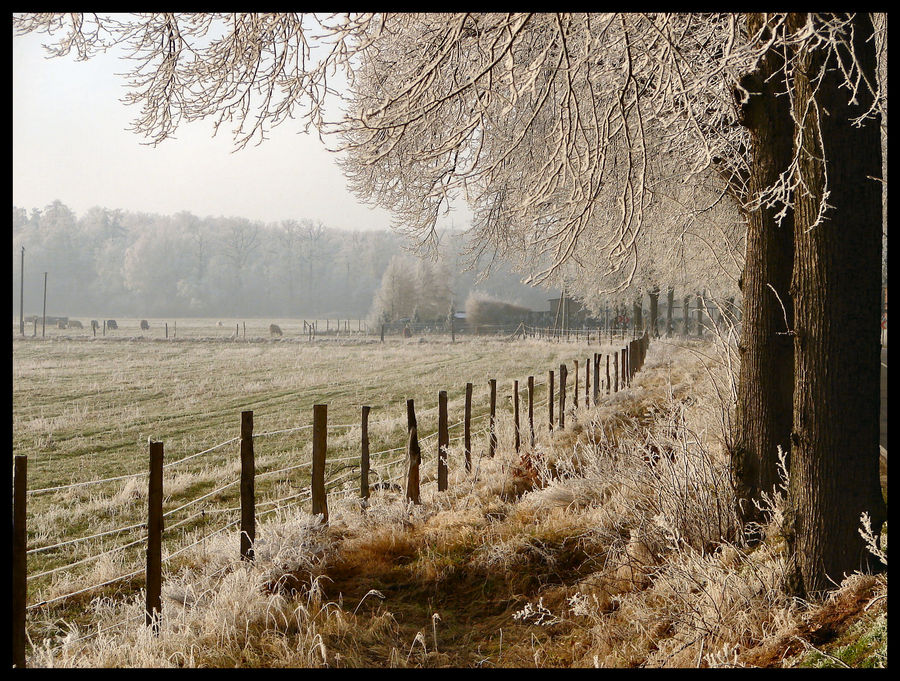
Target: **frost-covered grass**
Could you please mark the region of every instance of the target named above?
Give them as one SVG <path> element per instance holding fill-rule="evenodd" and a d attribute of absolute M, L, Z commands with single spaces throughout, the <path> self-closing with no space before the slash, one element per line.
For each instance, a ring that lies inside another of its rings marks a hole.
<path fill-rule="evenodd" d="M 436 489 L 433 456 L 426 453 L 421 506 L 406 505 L 399 491 L 377 492 L 366 505 L 351 496 L 330 495 L 327 526 L 309 515 L 307 506 L 282 510 L 260 522 L 254 564 L 238 561 L 236 531 L 212 537 L 166 564 L 160 636 L 150 635 L 142 623 L 141 581 L 112 593 L 84 597 L 78 613 L 33 612 L 30 616 L 33 666 L 330 666 L 334 667 L 473 666 L 796 666 L 834 658 L 861 666 L 886 664 L 886 578 L 855 575 L 822 603 L 800 603 L 789 597 L 784 587 L 784 545 L 777 526 L 784 503 L 777 489 L 770 498 L 774 521 L 764 529 L 765 540 L 752 550 L 742 547 L 731 509 L 732 494 L 722 436 L 722 372 L 708 361 L 715 354 L 695 343 L 686 349 L 655 342 L 632 387 L 574 415 L 566 431 L 550 434 L 542 427 L 536 448 L 513 452 L 510 412 L 502 409 L 497 456 L 487 459 L 483 440 L 476 444 L 472 475 L 463 471 L 458 445 L 451 452 L 450 489 L 440 494 Z M 555 368 L 569 346 L 520 343 L 500 346 Z M 848 638 L 835 637 L 838 648 L 828 648 L 828 631 L 847 631 L 860 620 L 874 642 L 847 652 Z M 67 576 L 55 588 L 71 588 L 76 580 Z M 125 499 L 139 489 L 134 487 L 118 492 Z"/>
<path fill-rule="evenodd" d="M 164 441 L 166 462 L 172 462 L 238 436 L 241 410 L 253 410 L 255 434 L 310 426 L 313 403 L 329 404 L 329 424 L 353 426 L 329 432 L 329 459 L 359 456 L 360 405 L 370 405 L 370 451 L 376 452 L 405 445 L 407 397 L 415 399 L 422 437 L 437 429 L 437 391 L 448 390 L 450 424 L 462 421 L 465 383 L 473 382 L 473 417 L 488 411 L 488 378 L 498 380 L 498 411 L 510 418 L 512 379 L 521 380 L 523 417 L 527 375 L 544 382 L 547 370 L 595 351 L 599 346 L 490 341 L 424 342 L 415 339 L 372 344 L 304 343 L 160 343 L 140 341 L 13 341 L 13 452 L 29 457 L 29 490 L 146 472 L 148 437 Z M 29 496 L 28 545 L 34 548 L 143 522 L 146 514 L 146 477 Z M 240 446 L 235 442 L 165 471 L 166 512 L 237 478 Z M 141 561 L 139 544 L 107 560 L 31 581 L 30 603 L 120 575 Z M 259 437 L 254 441 L 258 474 L 310 461 L 309 429 Z M 212 530 L 238 515 L 214 513 L 238 505 L 237 484 L 204 502 L 166 520 L 168 527 L 203 509 L 211 512 L 166 534 L 172 549 L 189 541 L 192 531 Z M 29 572 L 34 575 L 138 539 L 136 531 L 29 557 Z M 308 467 L 257 478 L 259 511 L 272 511 L 264 502 L 298 494 L 308 483 Z M 400 465 L 383 466 L 404 456 L 402 450 L 373 457 L 372 483 L 401 471 Z M 435 437 L 422 443 L 426 457 L 434 455 Z M 459 464 L 461 442 L 455 440 L 454 466 Z M 335 476 L 349 463 L 345 461 L 328 469 Z M 536 401 L 545 400 L 546 386 L 537 387 Z M 487 422 L 483 417 L 472 424 L 476 430 Z M 463 433 L 458 425 L 450 434 L 454 439 Z M 535 413 L 545 423 L 546 410 Z M 476 435 L 475 447 L 484 447 Z"/>

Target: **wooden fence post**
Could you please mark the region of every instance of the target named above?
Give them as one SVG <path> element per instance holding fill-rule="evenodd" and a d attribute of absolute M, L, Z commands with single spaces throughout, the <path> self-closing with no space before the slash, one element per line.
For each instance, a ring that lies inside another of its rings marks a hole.
<path fill-rule="evenodd" d="M 600 365 L 601 353 L 594 353 L 593 358 L 593 374 L 594 378 L 593 397 L 594 406 L 598 405 L 600 392 Z"/>
<path fill-rule="evenodd" d="M 548 373 L 548 392 L 549 400 L 548 398 L 549 412 L 549 430 L 552 431 L 554 427 L 554 400 L 555 396 L 554 389 L 554 373 L 551 369 Z"/>
<path fill-rule="evenodd" d="M 168 339 L 168 325 L 166 321 L 165 324 L 165 338 Z"/>
<path fill-rule="evenodd" d="M 562 431 L 565 427 L 565 411 L 566 391 L 567 367 L 565 364 L 561 364 L 559 368 L 559 427 Z"/>
<path fill-rule="evenodd" d="M 606 358 L 606 392 L 608 396 L 611 391 L 610 361 L 610 355 L 611 354 L 607 353 Z"/>
<path fill-rule="evenodd" d="M 380 338 L 380 342 L 383 343 L 384 343 L 384 335 L 385 325 L 383 324 L 381 325 Z"/>
<path fill-rule="evenodd" d="M 586 407 L 590 406 L 591 373 L 591 360 L 592 359 L 588 358 L 585 365 L 585 405 Z"/>
<path fill-rule="evenodd" d="M 520 450 L 520 424 L 519 401 L 519 381 L 514 379 L 514 390 L 513 394 L 514 410 L 514 424 L 515 446 L 515 450 L 518 454 Z"/>
<path fill-rule="evenodd" d="M 241 465 L 241 476 L 240 489 L 241 511 L 240 554 L 242 560 L 252 561 L 254 557 L 253 545 L 255 541 L 255 465 L 253 441 L 253 411 L 249 410 L 241 413 L 240 447 Z"/>
<path fill-rule="evenodd" d="M 534 376 L 528 376 L 528 413 L 530 436 L 530 447 L 533 448 L 535 443 L 534 414 L 533 410 L 534 404 Z"/>
<path fill-rule="evenodd" d="M 437 472 L 438 484 L 438 491 L 445 491 L 448 487 L 448 477 L 449 435 L 448 426 L 447 393 L 443 391 L 439 391 L 438 398 L 439 411 L 438 416 L 438 468 Z"/>
<path fill-rule="evenodd" d="M 164 447 L 162 442 L 149 441 L 150 463 L 148 494 L 148 508 L 146 562 L 146 576 L 145 625 L 152 627 L 154 634 L 158 634 L 161 609 L 161 557 L 163 522 L 162 508 L 163 502 L 163 469 Z"/>
<path fill-rule="evenodd" d="M 467 383 L 465 391 L 464 422 L 464 449 L 465 469 L 468 474 L 471 470 L 471 413 L 472 393 L 473 387 L 472 383 Z"/>
<path fill-rule="evenodd" d="M 614 392 L 618 392 L 619 388 L 619 353 L 617 350 L 614 354 Z"/>
<path fill-rule="evenodd" d="M 406 485 L 406 498 L 416 504 L 420 504 L 420 491 L 419 484 L 420 480 L 419 471 L 419 467 L 421 463 L 421 453 L 417 436 L 417 425 L 413 399 L 407 399 L 407 413 L 408 431 L 407 454 L 408 467 Z"/>
<path fill-rule="evenodd" d="M 14 668 L 26 668 L 26 612 L 27 590 L 27 542 L 26 519 L 27 479 L 27 455 L 14 455 L 14 481 L 12 563 L 13 588 L 12 593 L 12 661 Z"/>
<path fill-rule="evenodd" d="M 497 443 L 496 428 L 496 379 L 489 379 L 490 393 L 489 439 L 488 448 L 488 457 L 493 457 L 495 453 Z"/>
<path fill-rule="evenodd" d="M 574 364 L 574 371 L 575 379 L 574 383 L 573 404 L 573 408 L 577 410 L 579 403 L 579 360 L 573 360 Z"/>
<path fill-rule="evenodd" d="M 361 451 L 360 474 L 360 494 L 363 499 L 368 499 L 370 495 L 369 482 L 369 469 L 370 465 L 369 456 L 368 418 L 370 410 L 370 406 L 362 406 L 361 411 Z"/>
<path fill-rule="evenodd" d="M 327 448 L 327 404 L 315 404 L 313 408 L 312 466 L 311 478 L 312 510 L 313 515 L 322 515 L 324 521 L 328 522 L 327 498 L 324 479 Z"/>

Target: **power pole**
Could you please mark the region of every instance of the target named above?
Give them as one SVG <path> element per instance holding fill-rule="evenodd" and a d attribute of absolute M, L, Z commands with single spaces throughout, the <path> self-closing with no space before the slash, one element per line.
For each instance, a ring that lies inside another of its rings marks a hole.
<path fill-rule="evenodd" d="M 24 254 L 25 250 L 23 245 L 21 248 L 20 269 L 20 335 L 24 337 L 24 309 L 23 305 L 24 295 Z"/>
<path fill-rule="evenodd" d="M 42 324 L 42 339 L 45 335 L 46 317 L 46 302 L 47 280 L 47 272 L 45 272 L 44 275 L 43 303 Z"/>

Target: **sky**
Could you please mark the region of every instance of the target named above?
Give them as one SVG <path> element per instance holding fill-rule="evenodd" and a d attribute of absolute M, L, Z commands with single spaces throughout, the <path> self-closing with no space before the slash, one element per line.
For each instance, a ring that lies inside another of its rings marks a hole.
<path fill-rule="evenodd" d="M 348 191 L 334 154 L 327 151 L 316 136 L 303 134 L 291 120 L 273 130 L 265 143 L 235 151 L 228 129 L 213 138 L 212 120 L 180 125 L 175 137 L 155 147 L 145 145 L 142 137 L 126 129 L 139 111 L 118 101 L 125 94 L 124 79 L 116 75 L 126 69 L 120 58 L 102 54 L 80 63 L 71 56 L 47 59 L 40 43 L 49 41 L 46 35 L 13 36 L 13 204 L 30 212 L 58 199 L 80 216 L 92 206 L 164 214 L 186 210 L 200 217 L 237 216 L 265 222 L 306 218 L 320 221 L 328 227 L 357 230 L 389 228 L 390 213 L 362 203 Z M 465 210 L 455 210 L 442 224 L 464 228 Z"/>

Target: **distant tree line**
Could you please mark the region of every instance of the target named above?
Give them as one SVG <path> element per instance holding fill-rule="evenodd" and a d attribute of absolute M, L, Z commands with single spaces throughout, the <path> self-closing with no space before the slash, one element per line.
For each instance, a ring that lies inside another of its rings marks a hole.
<path fill-rule="evenodd" d="M 405 250 L 402 237 L 391 231 L 350 231 L 330 228 L 318 221 L 303 219 L 264 223 L 240 217 L 199 217 L 187 212 L 161 215 L 94 207 L 79 216 L 58 199 L 40 210 L 13 206 L 13 308 L 18 314 L 21 247 L 25 248 L 24 313 L 41 314 L 43 272 L 48 272 L 48 313 L 72 316 L 197 317 L 338 317 L 359 318 L 446 317 L 455 300 L 459 310 L 472 290 L 531 307 L 546 306 L 547 291 L 521 284 L 521 276 L 496 265 L 487 278 L 476 284 L 479 268 L 466 272 L 464 236 L 454 232 L 445 233 L 440 257 L 435 261 L 418 257 Z"/>

